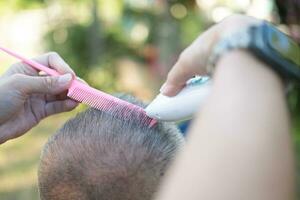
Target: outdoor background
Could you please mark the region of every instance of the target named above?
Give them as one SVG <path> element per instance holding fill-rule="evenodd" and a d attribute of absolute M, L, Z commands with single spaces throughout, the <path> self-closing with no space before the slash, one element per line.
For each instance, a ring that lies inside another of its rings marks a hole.
<path fill-rule="evenodd" d="M 277 9 L 272 0 L 141 0 L 0 0 L 0 44 L 29 57 L 34 57 L 49 51 L 57 51 L 70 65 L 80 77 L 86 80 L 89 84 L 109 93 L 120 92 L 129 92 L 146 101 L 150 101 L 158 92 L 159 87 L 163 82 L 169 69 L 176 60 L 178 54 L 202 32 L 208 27 L 233 13 L 243 13 L 278 23 L 280 22 L 276 13 Z M 40 152 L 48 137 L 52 134 L 69 118 L 85 108 L 81 107 L 74 111 L 48 118 L 24 136 L 0 146 L 0 200 L 38 200 L 37 179 L 37 170 Z M 293 135 L 296 149 L 300 150 L 300 104 L 298 92 L 293 92 L 289 98 L 293 121 Z M 0 52 L 0 75 L 16 60 Z M 284 26 L 280 25 L 281 30 L 287 30 Z"/>

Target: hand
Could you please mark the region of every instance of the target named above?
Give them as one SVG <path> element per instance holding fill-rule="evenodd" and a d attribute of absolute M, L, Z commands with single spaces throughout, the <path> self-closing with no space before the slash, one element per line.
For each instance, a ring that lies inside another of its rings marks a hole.
<path fill-rule="evenodd" d="M 0 144 L 10 139 L 18 137 L 22 135 L 40 122 L 44 118 L 50 115 L 71 110 L 75 108 L 79 103 L 67 98 L 66 92 L 72 80 L 74 73 L 71 69 L 57 53 L 49 53 L 36 58 L 35 60 L 40 63 L 56 70 L 63 75 L 55 77 L 49 76 L 39 76 L 39 72 L 31 67 L 23 63 L 18 63 L 11 66 L 5 74 L 0 77 Z"/>
<path fill-rule="evenodd" d="M 169 73 L 167 79 L 165 83 L 162 87 L 160 91 L 165 95 L 169 96 L 173 96 L 177 94 L 185 85 L 186 81 L 196 75 L 203 75 L 207 73 L 206 68 L 208 61 L 208 59 L 211 54 L 213 49 L 223 35 L 224 34 L 228 34 L 236 32 L 238 30 L 246 28 L 254 24 L 262 22 L 257 19 L 251 17 L 240 15 L 234 15 L 227 18 L 221 22 L 222 23 L 217 24 L 201 35 L 188 47 L 181 53 L 178 60 L 173 67 Z"/>

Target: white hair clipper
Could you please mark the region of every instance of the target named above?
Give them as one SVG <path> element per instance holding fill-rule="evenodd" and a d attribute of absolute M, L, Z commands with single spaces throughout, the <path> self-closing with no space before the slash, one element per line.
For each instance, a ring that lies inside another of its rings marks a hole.
<path fill-rule="evenodd" d="M 206 98 L 209 94 L 211 89 L 211 81 L 209 77 L 197 76 L 187 81 L 186 85 L 176 96 L 172 97 L 165 96 L 160 94 L 145 108 L 146 114 L 150 117 L 156 119 L 160 121 L 171 121 L 173 122 L 186 120 L 191 119 L 201 106 L 204 102 Z"/>

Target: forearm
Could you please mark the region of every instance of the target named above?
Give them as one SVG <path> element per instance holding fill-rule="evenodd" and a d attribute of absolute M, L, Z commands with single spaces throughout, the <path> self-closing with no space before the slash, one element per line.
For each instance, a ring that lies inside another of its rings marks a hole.
<path fill-rule="evenodd" d="M 278 76 L 266 66 L 247 53 L 240 51 L 227 54 L 219 63 L 214 78 L 214 84 L 212 93 L 206 105 L 197 118 L 191 130 L 188 144 L 172 171 L 169 179 L 159 200 L 165 199 L 180 200 L 184 199 L 195 200 L 203 199 L 210 200 L 220 199 L 225 200 L 253 199 L 258 200 L 272 200 L 293 199 L 294 189 L 294 174 L 293 157 L 289 132 L 289 119 L 284 94 L 283 86 Z"/>

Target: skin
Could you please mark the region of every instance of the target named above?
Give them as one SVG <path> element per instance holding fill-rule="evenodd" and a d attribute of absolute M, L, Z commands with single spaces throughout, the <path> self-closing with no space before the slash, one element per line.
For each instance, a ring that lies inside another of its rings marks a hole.
<path fill-rule="evenodd" d="M 284 93 L 284 87 L 280 78 L 270 67 L 256 59 L 248 51 L 237 50 L 226 54 L 219 61 L 216 68 L 212 93 L 202 111 L 196 118 L 189 135 L 189 141 L 184 150 L 178 158 L 166 181 L 157 197 L 157 200 L 180 200 L 184 199 L 195 200 L 203 199 L 210 200 L 238 200 L 243 199 L 270 200 L 295 199 L 295 172 L 293 155 L 290 138 L 289 118 Z M 29 67 L 23 65 L 12 67 L 5 75 L 0 78 L 0 143 L 23 134 L 46 116 L 74 108 L 77 104 L 66 99 L 63 93 L 67 88 L 71 80 L 60 84 L 57 77 L 34 77 L 38 73 Z M 227 34 L 259 22 L 255 19 L 237 15 L 227 19 L 207 31 L 182 53 L 178 61 L 170 72 L 166 82 L 160 91 L 164 94 L 170 96 L 177 94 L 184 86 L 186 81 L 194 75 L 206 73 L 205 67 L 213 46 L 219 41 L 222 33 Z M 48 56 L 40 62 L 58 70 L 63 73 L 72 73 L 66 65 L 54 64 Z"/>
<path fill-rule="evenodd" d="M 293 154 L 290 135 L 290 121 L 285 99 L 284 86 L 281 79 L 272 69 L 245 50 L 234 50 L 222 56 L 217 64 L 213 78 L 213 86 L 211 94 L 203 108 L 196 118 L 190 131 L 187 145 L 175 163 L 160 191 L 156 200 L 180 200 L 184 199 L 195 200 L 215 200 L 219 199 L 226 200 L 270 200 L 295 199 L 295 174 Z M 261 21 L 243 16 L 237 15 L 228 18 L 213 27 L 203 34 L 190 46 L 183 52 L 178 61 L 169 73 L 167 80 L 161 90 L 163 94 L 170 96 L 177 94 L 189 78 L 196 74 L 206 74 L 205 65 L 213 47 L 219 40 L 222 33 L 227 34 Z"/>
<path fill-rule="evenodd" d="M 75 76 L 72 70 L 57 53 L 49 53 L 34 59 L 40 63 L 56 70 L 63 75 L 55 77 L 45 76 L 39 76 L 39 72 L 24 63 L 18 63 L 11 66 L 0 78 L 0 128 L 0 144 L 5 142 L 8 140 L 19 137 L 35 126 L 44 118 L 54 114 L 72 110 L 76 107 L 78 103 L 67 98 L 66 91 L 71 83 L 73 77 Z"/>

